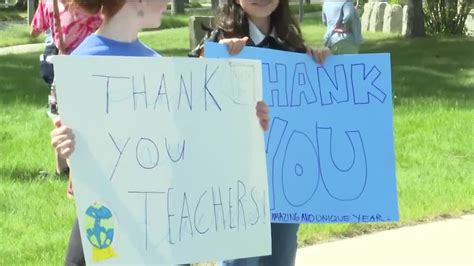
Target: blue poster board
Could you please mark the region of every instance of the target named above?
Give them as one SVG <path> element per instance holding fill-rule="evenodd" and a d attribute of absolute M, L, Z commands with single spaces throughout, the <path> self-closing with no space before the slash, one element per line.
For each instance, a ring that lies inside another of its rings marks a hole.
<path fill-rule="evenodd" d="M 323 66 L 316 64 L 312 58 L 305 54 L 293 53 L 260 48 L 246 47 L 240 54 L 231 58 L 258 59 L 262 61 L 264 100 L 270 108 L 271 124 L 265 138 L 270 200 L 273 222 L 284 223 L 301 223 L 380 222 L 399 220 L 394 157 L 392 99 L 390 54 L 370 54 L 329 56 Z M 226 46 L 208 42 L 205 46 L 205 57 L 210 58 L 229 58 Z"/>

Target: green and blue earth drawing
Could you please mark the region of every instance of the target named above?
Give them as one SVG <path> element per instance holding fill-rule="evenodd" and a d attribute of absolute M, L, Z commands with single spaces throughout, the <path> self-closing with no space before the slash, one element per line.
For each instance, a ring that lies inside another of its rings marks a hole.
<path fill-rule="evenodd" d="M 112 244 L 114 237 L 114 220 L 112 212 L 107 207 L 99 203 L 95 203 L 86 210 L 85 226 L 87 238 L 90 243 L 96 248 L 100 249 L 104 249 L 108 248 Z"/>

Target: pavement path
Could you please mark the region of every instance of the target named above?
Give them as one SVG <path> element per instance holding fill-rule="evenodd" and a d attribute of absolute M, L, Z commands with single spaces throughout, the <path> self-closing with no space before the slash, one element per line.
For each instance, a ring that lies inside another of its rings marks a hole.
<path fill-rule="evenodd" d="M 296 260 L 296 266 L 349 265 L 376 265 L 380 266 L 391 265 L 443 265 L 450 266 L 459 265 L 474 266 L 474 215 L 467 215 L 460 218 L 449 219 L 440 221 L 378 232 L 353 238 L 315 245 L 299 249 Z"/>

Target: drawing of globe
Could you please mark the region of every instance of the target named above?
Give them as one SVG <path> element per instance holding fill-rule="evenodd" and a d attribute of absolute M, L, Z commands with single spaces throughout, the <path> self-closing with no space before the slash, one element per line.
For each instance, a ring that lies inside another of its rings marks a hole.
<path fill-rule="evenodd" d="M 87 238 L 90 243 L 96 248 L 101 249 L 105 249 L 111 246 L 114 237 L 114 219 L 111 211 L 105 206 L 99 203 L 95 203 L 86 210 L 85 226 Z"/>

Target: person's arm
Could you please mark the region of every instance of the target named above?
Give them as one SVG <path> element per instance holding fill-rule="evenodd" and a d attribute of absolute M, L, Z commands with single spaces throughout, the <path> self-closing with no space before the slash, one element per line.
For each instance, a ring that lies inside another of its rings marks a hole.
<path fill-rule="evenodd" d="M 342 10 L 343 14 L 342 23 L 345 24 L 350 24 L 353 17 L 354 16 L 357 14 L 355 9 L 353 3 L 349 2 L 347 2 L 343 5 Z"/>
<path fill-rule="evenodd" d="M 50 27 L 48 21 L 46 17 L 46 14 L 45 1 L 41 0 L 36 10 L 33 18 L 31 24 L 31 29 L 30 33 L 32 37 L 37 37 L 47 29 Z"/>

